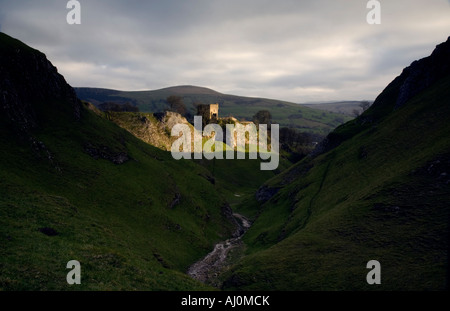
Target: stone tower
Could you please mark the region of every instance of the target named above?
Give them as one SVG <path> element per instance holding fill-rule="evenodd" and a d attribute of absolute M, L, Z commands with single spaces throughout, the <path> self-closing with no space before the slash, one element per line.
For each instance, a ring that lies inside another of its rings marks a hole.
<path fill-rule="evenodd" d="M 217 120 L 219 117 L 218 110 L 219 112 L 219 104 L 217 103 L 215 104 L 210 104 L 209 107 L 209 118 L 210 120 L 215 119 Z"/>

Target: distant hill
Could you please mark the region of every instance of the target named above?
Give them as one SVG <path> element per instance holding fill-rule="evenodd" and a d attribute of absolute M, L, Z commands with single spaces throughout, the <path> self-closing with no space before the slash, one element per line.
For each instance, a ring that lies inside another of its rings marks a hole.
<path fill-rule="evenodd" d="M 363 112 L 360 105 L 363 101 L 338 101 L 334 102 L 316 103 L 306 104 L 302 104 L 302 106 L 308 107 L 313 109 L 317 109 L 330 112 L 341 114 L 345 115 L 349 117 L 355 117 L 355 109 L 359 113 Z"/>
<path fill-rule="evenodd" d="M 247 97 L 223 94 L 207 88 L 194 86 L 177 86 L 151 91 L 140 91 L 130 92 L 107 89 L 93 88 L 74 88 L 79 98 L 90 102 L 97 106 L 104 102 L 131 103 L 136 106 L 143 112 L 160 112 L 167 108 L 166 98 L 172 95 L 180 96 L 191 114 L 194 115 L 196 111 L 193 103 L 211 104 L 220 103 L 219 116 L 233 116 L 240 120 L 244 119 L 249 120 L 260 110 L 269 110 L 272 115 L 274 123 L 278 123 L 282 127 L 291 127 L 306 132 L 310 132 L 325 135 L 341 124 L 351 119 L 351 117 L 337 113 L 324 111 L 289 102 L 271 99 Z"/>

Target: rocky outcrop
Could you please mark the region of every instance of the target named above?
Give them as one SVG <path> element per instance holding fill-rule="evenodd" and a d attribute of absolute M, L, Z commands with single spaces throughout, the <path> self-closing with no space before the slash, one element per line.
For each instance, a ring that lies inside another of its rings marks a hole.
<path fill-rule="evenodd" d="M 167 130 L 171 130 L 176 124 L 189 124 L 185 117 L 184 117 L 178 113 L 174 112 L 168 111 L 164 113 L 164 116 L 161 121 L 164 126 Z"/>
<path fill-rule="evenodd" d="M 262 204 L 266 202 L 272 198 L 275 194 L 277 194 L 280 189 L 281 188 L 273 188 L 266 185 L 262 185 L 258 190 L 255 195 L 256 200 Z"/>
<path fill-rule="evenodd" d="M 447 41 L 437 46 L 431 55 L 418 61 L 414 61 L 410 66 L 404 69 L 401 75 L 404 79 L 404 81 L 400 88 L 395 107 L 396 109 L 404 105 L 408 100 L 428 87 L 438 80 L 450 74 L 450 36 Z"/>
<path fill-rule="evenodd" d="M 110 161 L 115 164 L 122 164 L 130 160 L 130 158 L 126 152 L 122 151 L 117 152 L 110 149 L 112 148 L 103 145 L 99 146 L 95 146 L 91 143 L 87 143 L 84 147 L 84 151 L 88 154 L 95 159 L 104 159 Z"/>
<path fill-rule="evenodd" d="M 76 95 L 74 90 L 66 82 L 63 76 L 58 73 L 56 68 L 49 62 L 44 54 L 27 46 L 21 42 L 6 35 L 0 32 L 0 113 L 9 121 L 14 124 L 22 131 L 28 131 L 38 126 L 42 126 L 39 122 L 37 115 L 38 105 L 53 100 L 61 101 L 61 105 L 70 105 L 74 120 L 80 118 L 81 104 Z"/>
<path fill-rule="evenodd" d="M 34 153 L 38 158 L 45 159 L 59 172 L 60 168 L 49 149 L 32 134 L 34 129 L 45 126 L 39 117 L 46 113 L 43 106 L 50 102 L 59 103 L 61 111 L 70 111 L 74 120 L 80 120 L 81 104 L 72 88 L 66 82 L 63 76 L 58 73 L 56 68 L 49 62 L 44 54 L 5 34 L 0 32 L 0 121 L 25 141 L 29 143 Z"/>
<path fill-rule="evenodd" d="M 185 124 L 193 128 L 184 117 L 177 113 L 168 111 L 163 113 L 133 113 L 109 112 L 109 118 L 114 122 L 134 135 L 145 142 L 163 150 L 170 151 L 172 144 L 178 137 L 171 137 L 171 131 L 174 125 L 179 124 Z"/>
<path fill-rule="evenodd" d="M 393 111 L 406 105 L 409 100 L 432 85 L 439 80 L 450 75 L 450 36 L 446 42 L 438 45 L 430 56 L 424 58 L 413 62 L 410 66 L 406 67 L 383 91 L 376 99 L 369 109 L 356 119 L 340 126 L 332 132 L 319 144 L 310 156 L 314 157 L 327 152 L 337 147 L 344 141 L 348 140 L 362 131 L 370 127 L 375 128 L 373 127 Z"/>
<path fill-rule="evenodd" d="M 407 101 L 427 88 L 440 79 L 450 74 L 450 36 L 445 43 L 438 44 L 430 56 L 415 61 L 409 66 L 404 69 L 401 74 L 392 81 L 377 98 L 368 111 L 359 118 L 361 122 L 365 121 L 365 115 L 370 114 L 371 110 L 375 110 L 383 106 L 392 106 L 395 110 L 405 105 Z"/>

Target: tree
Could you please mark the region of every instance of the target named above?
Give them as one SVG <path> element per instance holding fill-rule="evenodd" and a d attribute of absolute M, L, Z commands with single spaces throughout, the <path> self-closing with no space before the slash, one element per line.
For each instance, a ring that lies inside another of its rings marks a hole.
<path fill-rule="evenodd" d="M 294 163 L 305 157 L 308 153 L 309 154 L 314 148 L 313 142 L 317 137 L 320 141 L 320 137 L 315 136 L 312 134 L 299 132 L 293 128 L 282 127 L 279 132 L 279 141 L 281 149 L 287 152 L 287 159 Z"/>
<path fill-rule="evenodd" d="M 262 111 L 258 111 L 253 117 L 253 121 L 256 125 L 263 124 L 267 124 L 269 128 L 272 121 L 272 116 L 270 112 L 266 110 L 260 110 Z"/>
<path fill-rule="evenodd" d="M 169 106 L 169 111 L 172 111 L 178 113 L 183 116 L 185 115 L 187 110 L 185 106 L 181 97 L 172 95 L 167 98 L 166 101 Z"/>
<path fill-rule="evenodd" d="M 122 105 L 122 111 L 127 112 L 139 112 L 139 108 L 136 106 L 135 106 L 129 102 L 126 102 L 126 103 Z"/>
<path fill-rule="evenodd" d="M 121 104 L 113 102 L 104 102 L 98 106 L 99 109 L 103 111 L 123 112 L 139 112 L 139 108 L 128 102 L 124 104 Z"/>
<path fill-rule="evenodd" d="M 202 118 L 202 125 L 205 126 L 209 123 L 210 119 L 209 111 L 210 111 L 209 105 L 207 105 L 196 102 L 195 104 L 194 102 L 194 107 L 196 107 L 197 111 L 196 115 L 201 116 Z"/>

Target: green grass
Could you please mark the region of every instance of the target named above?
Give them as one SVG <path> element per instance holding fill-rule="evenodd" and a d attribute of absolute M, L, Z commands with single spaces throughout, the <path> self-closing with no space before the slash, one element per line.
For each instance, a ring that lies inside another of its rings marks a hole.
<path fill-rule="evenodd" d="M 73 121 L 71 105 L 60 101 L 34 102 L 38 127 L 31 132 L 18 131 L 6 115 L 0 115 L 0 290 L 213 290 L 184 274 L 190 265 L 208 253 L 216 242 L 229 238 L 234 229 L 223 212 L 228 206 L 254 220 L 254 224 L 244 237 L 245 244 L 235 256 L 236 264 L 221 277 L 225 289 L 254 290 L 434 290 L 448 288 L 448 252 L 449 186 L 441 172 L 450 164 L 450 125 L 448 121 L 450 110 L 450 78 L 446 78 L 412 99 L 401 109 L 393 111 L 393 95 L 398 85 L 392 85 L 381 94 L 383 104 L 373 106 L 363 116 L 373 122 L 351 121 L 333 132 L 342 138 L 340 146 L 316 158 L 307 158 L 293 166 L 282 157 L 278 171 L 260 171 L 259 160 L 174 160 L 169 152 L 158 149 L 138 139 L 85 103 L 79 121 Z M 223 101 L 223 113 L 252 114 L 275 103 L 269 100 L 231 97 L 204 89 L 200 91 L 186 88 L 192 100 Z M 328 115 L 277 101 L 277 111 L 272 111 L 275 121 L 299 119 L 299 125 L 325 134 L 333 124 Z M 382 268 L 382 286 L 368 286 L 366 282 L 366 263 L 373 259 L 379 260 Z M 81 286 L 69 286 L 66 282 L 66 263 L 70 260 L 81 261 Z M 106 159 L 95 159 L 86 152 L 87 145 L 110 155 L 121 153 L 127 154 L 129 160 L 119 166 Z M 269 177 L 265 186 L 279 190 L 268 202 L 256 202 L 254 192 Z M 136 116 L 153 117 L 145 114 L 120 114 L 130 131 L 137 131 Z M 129 99 L 130 94 L 98 90 L 103 99 L 111 95 L 121 100 Z M 52 228 L 58 234 L 49 236 L 41 232 L 43 228 Z M 141 91 L 135 101 L 147 100 L 148 93 Z M 7 46 L 20 44 L 8 38 L 1 38 Z M 300 109 L 302 116 L 293 116 L 293 109 Z M 30 146 L 31 138 L 44 144 Z M 148 100 L 147 105 L 162 105 Z M 434 173 L 431 164 L 441 169 Z M 34 50 L 23 45 L 24 52 Z"/>
<path fill-rule="evenodd" d="M 264 181 L 269 179 L 276 175 L 282 168 L 280 165 L 280 170 L 270 171 L 261 171 L 260 166 L 261 161 L 259 158 L 254 160 L 248 159 L 248 155 L 245 159 L 221 159 L 208 160 L 204 159 L 200 160 L 196 160 L 196 162 L 208 169 L 211 173 L 215 181 L 216 190 L 221 193 L 232 206 L 234 206 L 239 203 L 248 196 L 252 197 L 257 189 L 261 186 Z"/>
<path fill-rule="evenodd" d="M 48 161 L 45 152 L 34 152 L 23 138 L 5 126 L 0 126 L 0 290 L 183 290 L 209 289 L 184 274 L 188 266 L 209 252 L 214 243 L 228 237 L 234 229 L 222 213 L 222 208 L 228 204 L 207 179 L 209 172 L 191 161 L 174 161 L 170 154 L 146 144 L 111 122 L 98 116 L 89 109 L 82 109 L 82 121 L 76 122 L 62 109 L 53 109 L 65 103 L 44 103 L 39 106 L 41 127 L 33 135 L 47 147 L 53 157 L 53 162 Z M 117 165 L 108 160 L 91 158 L 83 149 L 87 142 L 100 148 L 107 146 L 111 152 L 126 152 L 131 159 L 123 164 Z M 64 265 L 71 259 L 80 260 L 82 267 L 82 285 L 69 287 L 64 278 L 68 272 Z M 37 229 L 49 227 L 57 231 L 58 235 L 49 237 Z"/>
<path fill-rule="evenodd" d="M 120 128 L 86 103 L 83 104 L 81 122 L 74 122 L 62 102 L 49 102 L 39 104 L 39 119 L 42 126 L 33 135 L 47 147 L 53 157 L 52 162 L 48 161 L 45 152 L 34 152 L 26 141 L 5 125 L 0 128 L 0 228 L 0 290 L 200 290 L 211 289 L 184 274 L 188 267 L 211 250 L 215 242 L 228 238 L 234 229 L 222 213 L 222 208 L 228 205 L 234 206 L 253 194 L 262 183 L 290 165 L 286 159 L 280 159 L 280 168 L 275 171 L 260 171 L 260 160 L 173 160 L 171 154 L 149 145 Z M 125 164 L 117 165 L 108 160 L 92 158 L 83 150 L 87 143 L 100 149 L 106 146 L 111 153 L 124 152 L 131 158 Z M 66 282 L 66 262 L 74 259 L 80 261 L 82 269 L 82 286 L 69 286 Z M 119 115 L 130 127 L 135 123 L 136 114 L 126 113 Z M 40 232 L 39 228 L 52 228 L 58 232 L 58 236 L 48 236 Z M 172 206 L 178 197 L 180 202 Z"/>
<path fill-rule="evenodd" d="M 333 150 L 314 159 L 306 159 L 277 176 L 266 184 L 270 187 L 281 187 L 280 191 L 264 204 L 248 202 L 238 210 L 256 218 L 255 223 L 243 238 L 247 246 L 246 256 L 238 262 L 232 270 L 223 276 L 226 289 L 255 290 L 441 290 L 447 288 L 448 230 L 450 188 L 438 177 L 429 173 L 428 169 L 432 163 L 448 163 L 450 155 L 450 125 L 447 120 L 450 110 L 450 78 L 446 78 L 412 99 L 402 108 L 391 113 L 380 122 L 354 135 Z M 373 259 L 380 261 L 382 269 L 382 286 L 369 286 L 365 280 L 367 272 L 366 263 Z"/>

